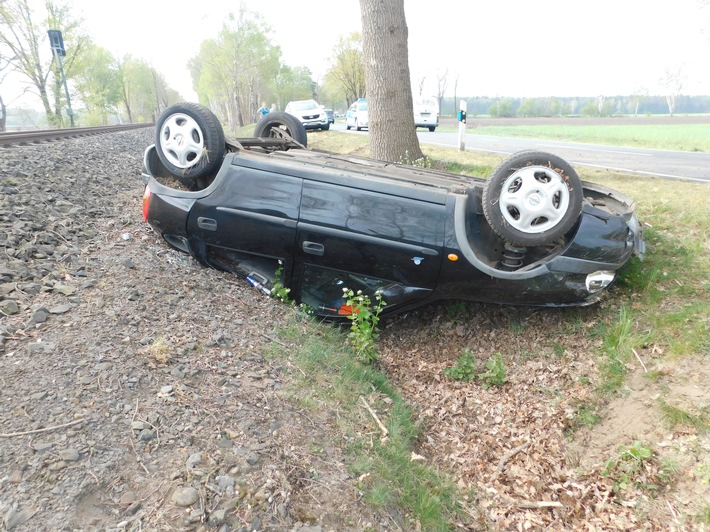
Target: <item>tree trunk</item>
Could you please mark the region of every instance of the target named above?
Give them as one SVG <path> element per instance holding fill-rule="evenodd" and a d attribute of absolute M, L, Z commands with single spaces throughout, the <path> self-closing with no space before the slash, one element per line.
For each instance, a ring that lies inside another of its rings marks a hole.
<path fill-rule="evenodd" d="M 2 98 L 2 96 L 0 96 L 0 132 L 5 132 L 6 130 L 6 122 L 7 114 L 6 107 Z"/>
<path fill-rule="evenodd" d="M 392 162 L 412 162 L 423 157 L 416 133 L 414 122 L 410 74 L 408 62 L 408 31 L 405 18 L 403 0 L 360 0 L 363 35 L 363 49 L 369 121 L 370 155 L 375 159 Z"/>

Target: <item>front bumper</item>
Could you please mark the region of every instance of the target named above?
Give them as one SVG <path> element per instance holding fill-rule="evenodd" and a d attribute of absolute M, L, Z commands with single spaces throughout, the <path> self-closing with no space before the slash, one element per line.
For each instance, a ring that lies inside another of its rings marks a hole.
<path fill-rule="evenodd" d="M 324 127 L 330 124 L 329 120 L 326 117 L 322 119 L 308 120 L 303 120 L 302 123 L 306 129 L 315 129 Z"/>

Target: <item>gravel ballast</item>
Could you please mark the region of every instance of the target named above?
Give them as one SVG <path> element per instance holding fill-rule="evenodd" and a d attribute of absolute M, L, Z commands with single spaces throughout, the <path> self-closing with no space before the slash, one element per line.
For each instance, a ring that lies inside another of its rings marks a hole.
<path fill-rule="evenodd" d="M 369 518 L 339 456 L 310 456 L 309 445 L 321 445 L 326 432 L 282 398 L 281 389 L 290 379 L 289 369 L 260 355 L 276 324 L 284 319 L 284 306 L 260 294 L 232 275 L 204 268 L 188 256 L 172 250 L 141 220 L 143 150 L 153 141 L 152 128 L 2 150 L 0 161 L 0 375 L 2 406 L 0 417 L 0 515 L 7 529 L 18 530 L 194 530 L 323 530 L 367 527 Z"/>

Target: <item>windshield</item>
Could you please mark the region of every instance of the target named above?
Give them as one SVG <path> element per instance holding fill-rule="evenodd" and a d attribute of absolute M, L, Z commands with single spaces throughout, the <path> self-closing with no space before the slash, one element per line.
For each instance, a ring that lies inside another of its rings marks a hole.
<path fill-rule="evenodd" d="M 302 101 L 294 102 L 292 106 L 294 110 L 304 110 L 318 108 L 318 104 L 313 100 L 309 100 L 307 101 Z"/>

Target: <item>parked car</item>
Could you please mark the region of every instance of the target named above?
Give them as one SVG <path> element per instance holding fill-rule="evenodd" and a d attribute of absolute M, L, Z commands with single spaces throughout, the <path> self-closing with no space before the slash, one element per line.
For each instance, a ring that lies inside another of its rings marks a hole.
<path fill-rule="evenodd" d="M 331 109 L 326 108 L 325 111 L 326 114 L 328 118 L 329 123 L 332 124 L 335 122 L 335 114 L 333 110 Z"/>
<path fill-rule="evenodd" d="M 372 298 L 379 293 L 386 302 L 385 312 L 403 311 L 438 299 L 461 299 L 510 304 L 550 306 L 585 305 L 598 300 L 633 254 L 643 255 L 645 246 L 631 199 L 616 191 L 580 180 L 573 167 L 556 155 L 539 151 L 525 151 L 512 155 L 497 167 L 489 179 L 308 150 L 305 127 L 289 113 L 271 112 L 256 124 L 255 137 L 226 141 L 219 120 L 207 109 L 195 103 L 181 103 L 167 108 L 157 121 L 155 142 L 145 150 L 143 217 L 170 246 L 194 256 L 203 265 L 235 273 L 264 293 L 288 286 L 292 299 L 312 307 L 317 315 L 335 318 L 351 312 L 344 302 L 343 289 L 360 290 Z"/>
<path fill-rule="evenodd" d="M 295 116 L 303 125 L 305 129 L 317 129 L 328 130 L 330 126 L 329 118 L 323 108 L 314 100 L 290 101 L 285 108 L 285 112 Z"/>
<path fill-rule="evenodd" d="M 414 108 L 413 106 L 415 127 L 425 127 L 429 129 L 429 131 L 433 132 L 439 124 L 439 108 L 436 99 L 432 98 L 418 98 L 414 100 Z"/>
<path fill-rule="evenodd" d="M 360 98 L 351 105 L 346 113 L 346 129 L 349 130 L 353 127 L 359 132 L 362 128 L 368 128 L 368 105 L 365 98 Z"/>

